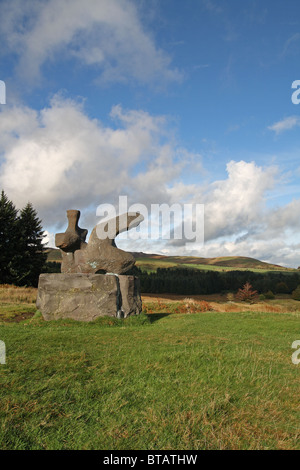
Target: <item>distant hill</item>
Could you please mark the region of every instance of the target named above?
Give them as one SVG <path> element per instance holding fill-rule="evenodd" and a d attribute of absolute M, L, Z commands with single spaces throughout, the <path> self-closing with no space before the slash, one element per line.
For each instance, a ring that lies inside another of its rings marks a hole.
<path fill-rule="evenodd" d="M 55 248 L 48 248 L 45 250 L 47 254 L 47 261 L 52 262 L 61 262 L 61 253 L 59 249 Z"/>
<path fill-rule="evenodd" d="M 206 270 L 228 271 L 231 270 L 248 270 L 260 272 L 261 271 L 279 271 L 292 272 L 296 270 L 265 262 L 250 257 L 234 256 L 209 258 L 182 256 L 167 256 L 155 254 L 151 254 L 140 252 L 134 252 L 132 253 L 136 260 L 136 264 L 140 269 L 148 271 L 155 271 L 159 268 L 177 267 L 182 267 Z M 61 262 L 61 253 L 59 249 L 53 248 L 49 248 L 46 250 L 48 257 L 48 261 Z"/>
<path fill-rule="evenodd" d="M 133 254 L 136 259 L 136 265 L 142 269 L 149 270 L 156 270 L 159 266 L 160 268 L 167 267 L 175 267 L 177 266 L 194 268 L 206 270 L 216 270 L 220 271 L 235 270 L 269 271 L 282 271 L 293 272 L 295 269 L 283 267 L 279 265 L 268 263 L 249 257 L 236 256 L 209 258 L 182 256 L 168 256 L 153 254 L 149 254 L 134 252 Z"/>

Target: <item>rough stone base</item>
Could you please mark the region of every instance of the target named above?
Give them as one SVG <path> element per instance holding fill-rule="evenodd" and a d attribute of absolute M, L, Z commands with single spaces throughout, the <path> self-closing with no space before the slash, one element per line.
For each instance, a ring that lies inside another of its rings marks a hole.
<path fill-rule="evenodd" d="M 45 320 L 54 320 L 64 318 L 70 318 L 81 321 L 91 321 L 100 316 L 125 317 L 140 314 L 142 309 L 142 303 L 140 293 L 140 285 L 139 278 L 132 276 L 108 274 L 62 274 L 41 274 L 39 278 L 37 302 L 37 307 L 41 312 Z"/>

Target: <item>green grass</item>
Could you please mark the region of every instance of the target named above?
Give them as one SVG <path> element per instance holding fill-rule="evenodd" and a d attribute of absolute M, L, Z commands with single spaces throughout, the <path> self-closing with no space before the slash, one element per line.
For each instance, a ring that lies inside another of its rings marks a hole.
<path fill-rule="evenodd" d="M 152 272 L 156 272 L 158 268 L 169 268 L 178 266 L 182 266 L 177 263 L 158 259 L 158 260 L 154 259 L 142 258 L 136 260 L 136 266 L 140 268 L 143 271 Z"/>
<path fill-rule="evenodd" d="M 3 284 L 5 285 L 0 285 L 0 321 L 13 321 L 21 320 L 35 313 L 36 309 L 35 305 L 36 301 L 37 290 L 34 288 L 18 287 L 11 285 Z"/>
<path fill-rule="evenodd" d="M 269 272 L 271 270 L 269 269 L 258 268 L 248 267 L 250 268 L 244 267 L 235 267 L 223 266 L 211 264 L 191 264 L 193 263 L 186 264 L 184 263 L 180 265 L 180 267 L 197 269 L 201 270 L 210 271 L 216 271 L 220 272 L 227 271 L 249 271 L 261 273 Z"/>
<path fill-rule="evenodd" d="M 6 341 L 7 363 L 0 366 L 0 449 L 145 449 L 150 450 L 173 449 L 299 449 L 299 422 L 300 418 L 299 395 L 299 379 L 300 367 L 291 363 L 292 342 L 300 338 L 299 313 L 271 314 L 250 312 L 242 313 L 207 313 L 139 316 L 125 321 L 105 318 L 93 323 L 80 323 L 73 321 L 44 322 L 40 315 L 20 323 L 0 323 L 0 340 Z"/>
<path fill-rule="evenodd" d="M 26 317 L 31 315 L 35 313 L 36 309 L 35 305 L 29 305 L 25 303 L 15 304 L 4 304 L 0 303 L 0 321 L 10 321 L 18 319 L 22 319 L 22 317 Z"/>

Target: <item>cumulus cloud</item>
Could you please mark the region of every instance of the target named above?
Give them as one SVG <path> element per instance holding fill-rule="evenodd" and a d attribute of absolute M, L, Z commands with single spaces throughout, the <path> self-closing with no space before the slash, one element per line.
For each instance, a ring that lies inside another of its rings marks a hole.
<path fill-rule="evenodd" d="M 290 130 L 300 125 L 300 118 L 297 116 L 289 116 L 291 117 L 287 117 L 282 120 L 277 122 L 270 126 L 268 126 L 268 129 L 274 131 L 277 135 L 285 131 Z"/>
<path fill-rule="evenodd" d="M 215 239 L 219 237 L 237 234 L 259 224 L 264 210 L 266 192 L 272 188 L 274 184 L 274 180 L 277 170 L 275 167 L 268 167 L 265 169 L 256 165 L 255 162 L 236 161 L 230 161 L 227 165 L 228 178 L 225 180 L 217 181 L 212 184 L 204 198 L 206 219 L 205 220 L 205 234 L 206 240 Z"/>
<path fill-rule="evenodd" d="M 267 192 L 273 188 L 278 170 L 276 167 L 270 167 L 264 168 L 260 167 L 253 162 L 231 161 L 226 165 L 227 175 L 226 179 L 212 182 L 206 186 L 189 186 L 189 192 L 194 195 L 190 200 L 195 204 L 203 204 L 205 208 L 205 242 L 218 239 L 234 237 L 236 240 L 248 237 L 260 231 L 262 224 L 262 220 L 267 215 L 266 200 Z M 184 245 L 186 239 L 173 243 L 177 246 Z"/>
<path fill-rule="evenodd" d="M 112 126 L 104 126 L 101 122 L 86 115 L 82 104 L 56 94 L 49 106 L 38 112 L 25 106 L 18 106 L 1 108 L 0 117 L 0 152 L 3 156 L 1 165 L 0 184 L 18 207 L 22 207 L 29 199 L 47 219 L 47 223 L 51 224 L 63 217 L 66 208 L 84 208 L 104 202 L 114 202 L 119 194 L 129 194 L 132 201 L 147 204 L 156 200 L 163 202 L 169 202 L 173 196 L 167 191 L 169 183 L 180 174 L 184 162 L 178 156 L 182 151 L 174 145 L 172 135 L 168 137 L 168 126 L 165 116 L 153 116 L 143 111 L 132 110 L 126 111 L 119 106 L 113 107 L 111 112 Z"/>
<path fill-rule="evenodd" d="M 276 208 L 268 214 L 267 222 L 268 228 L 269 233 L 273 232 L 272 233 L 277 236 L 283 236 L 288 229 L 291 232 L 298 233 L 300 228 L 300 200 L 294 199 L 282 207 Z"/>
<path fill-rule="evenodd" d="M 239 241 L 224 241 L 220 243 L 216 242 L 215 241 L 204 245 L 202 252 L 202 257 L 231 256 L 242 256 L 254 258 L 266 262 L 291 267 L 297 267 L 300 263 L 300 247 L 296 248 L 294 244 L 285 241 L 279 238 L 266 240 L 258 240 L 254 237 L 250 239 Z"/>
<path fill-rule="evenodd" d="M 0 111 L 0 186 L 20 209 L 30 200 L 43 220 L 49 242 L 53 244 L 53 226 L 61 229 L 66 226 L 65 210 L 72 208 L 82 210 L 82 226 L 90 229 L 97 223 L 96 208 L 101 203 L 112 203 L 118 208 L 118 195 L 128 195 L 128 204 L 141 203 L 151 210 L 151 204 L 164 204 L 185 203 L 204 204 L 205 218 L 205 245 L 201 250 L 185 249 L 185 243 L 191 240 L 125 240 L 120 242 L 120 247 L 134 251 L 163 252 L 175 255 L 218 256 L 242 255 L 291 266 L 300 266 L 300 249 L 296 240 L 300 225 L 300 202 L 296 199 L 280 207 L 270 209 L 266 204 L 268 195 L 280 180 L 279 170 L 274 166 L 262 167 L 253 162 L 231 160 L 226 166 L 227 176 L 221 180 L 203 183 L 203 168 L 199 162 L 200 156 L 177 146 L 167 118 L 163 116 L 154 116 L 142 110 L 125 110 L 120 106 L 114 106 L 110 112 L 111 126 L 89 117 L 86 113 L 82 103 L 55 95 L 48 106 L 39 112 L 24 105 L 2 107 Z M 184 182 L 183 175 L 187 168 L 198 177 L 198 184 Z"/>
<path fill-rule="evenodd" d="M 205 257 L 230 256 L 246 256 L 285 266 L 296 267 L 300 265 L 300 245 L 296 243 L 300 227 L 300 201 L 296 199 L 280 207 L 267 207 L 268 194 L 277 186 L 280 179 L 279 168 L 270 166 L 265 168 L 258 166 L 255 162 L 231 161 L 227 164 L 227 178 L 222 180 L 213 182 L 206 186 L 190 187 L 190 193 L 194 195 L 193 202 L 204 203 L 205 217 L 204 231 L 205 235 L 205 244 L 199 249 L 194 250 L 192 245 L 188 245 L 188 252 L 185 244 L 190 241 L 184 238 L 180 240 L 170 240 L 160 252 L 171 255 L 191 255 Z"/>
<path fill-rule="evenodd" d="M 153 38 L 142 25 L 135 2 L 130 0 L 55 0 L 37 1 L 33 0 L 4 0 L 0 6 L 0 16 L 6 20 L 1 24 L 2 48 L 14 53 L 19 57 L 18 72 L 24 78 L 37 80 L 44 64 L 54 59 L 59 60 L 59 54 L 64 54 L 64 59 L 72 57 L 77 59 L 82 65 L 94 67 L 99 79 L 102 83 L 135 81 L 144 84 L 149 84 L 181 80 L 182 76 L 179 71 L 171 66 L 171 59 L 168 54 L 156 46 Z"/>

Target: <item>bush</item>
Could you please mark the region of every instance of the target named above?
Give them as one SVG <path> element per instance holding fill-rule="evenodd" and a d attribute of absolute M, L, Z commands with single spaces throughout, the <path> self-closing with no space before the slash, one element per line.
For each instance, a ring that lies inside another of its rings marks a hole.
<path fill-rule="evenodd" d="M 275 292 L 281 294 L 287 294 L 289 291 L 287 284 L 284 282 L 280 282 L 278 283 L 277 283 L 275 288 Z"/>
<path fill-rule="evenodd" d="M 292 293 L 292 297 L 295 301 L 296 300 L 300 301 L 300 285 L 298 285 L 298 286 Z"/>
<path fill-rule="evenodd" d="M 269 300 L 272 299 L 276 298 L 275 297 L 275 296 L 271 290 L 269 290 L 269 291 L 265 293 L 265 298 Z"/>
<path fill-rule="evenodd" d="M 266 298 L 264 294 L 260 294 L 259 296 L 259 300 L 264 301 Z"/>
<path fill-rule="evenodd" d="M 234 301 L 234 294 L 232 293 L 228 293 L 226 297 L 227 297 L 227 300 L 231 302 L 232 301 Z"/>

